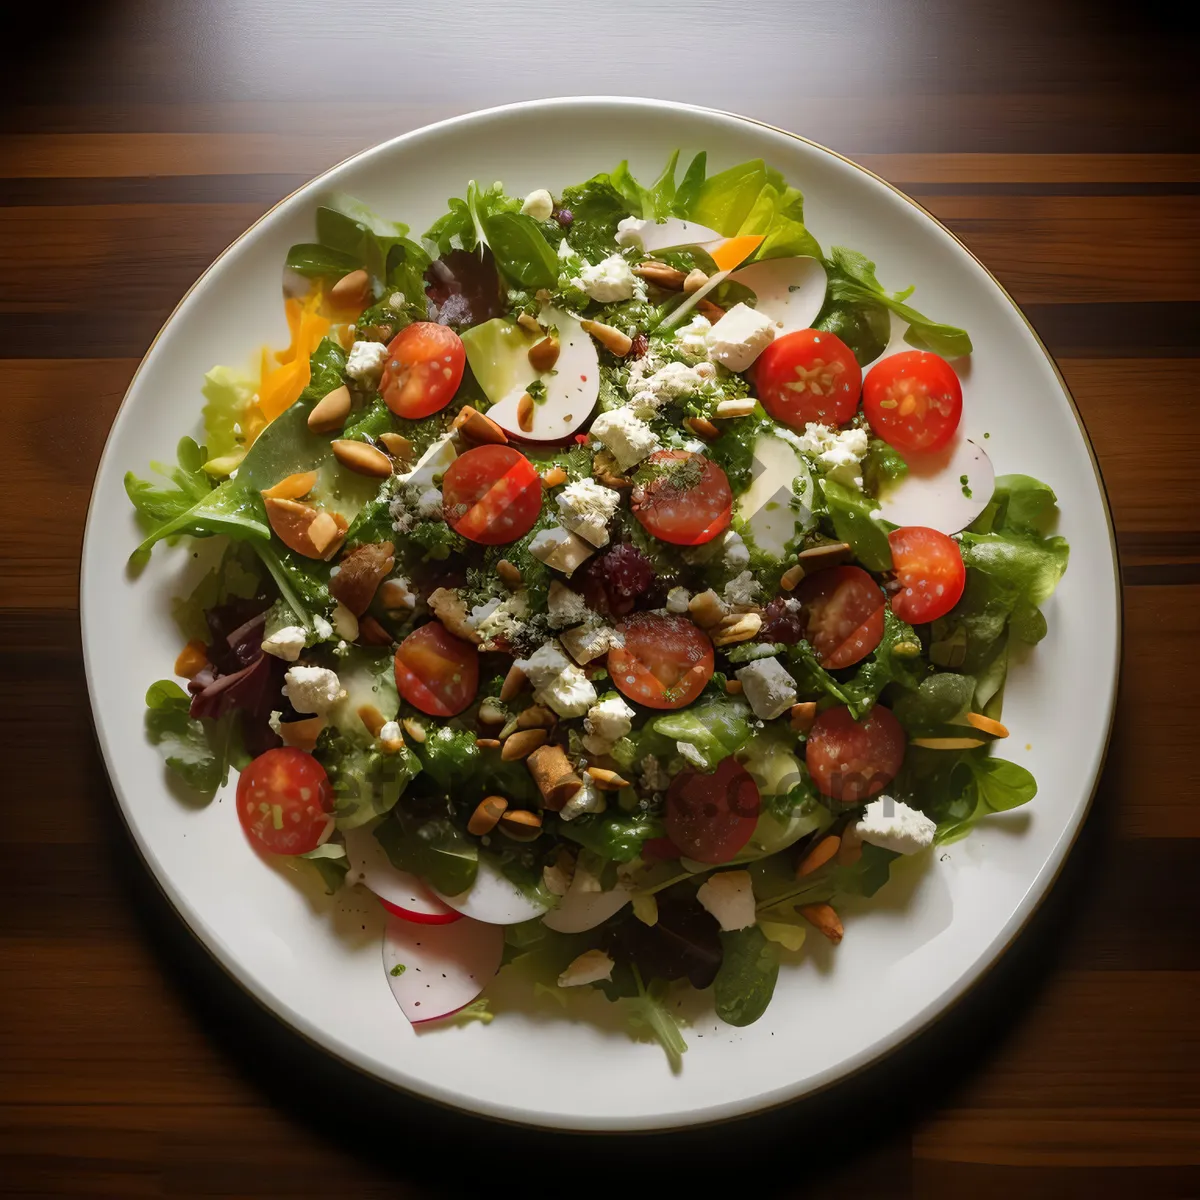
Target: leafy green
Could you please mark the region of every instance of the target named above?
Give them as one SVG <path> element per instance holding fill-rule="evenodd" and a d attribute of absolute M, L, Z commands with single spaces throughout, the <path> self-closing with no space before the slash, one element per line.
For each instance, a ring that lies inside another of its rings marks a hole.
<path fill-rule="evenodd" d="M 420 764 L 406 747 L 395 753 L 384 753 L 376 747 L 333 728 L 325 731 L 318 742 L 315 756 L 325 768 L 334 791 L 334 814 L 340 829 L 356 828 L 393 809 L 408 784 L 418 773 Z"/>
<path fill-rule="evenodd" d="M 827 293 L 822 309 L 812 324 L 815 329 L 834 334 L 850 348 L 860 366 L 864 366 L 881 356 L 889 343 L 891 334 L 891 319 L 887 308 L 880 304 L 865 300 L 836 299 Z"/>
<path fill-rule="evenodd" d="M 285 267 L 306 277 L 339 279 L 363 265 L 356 255 L 337 250 L 319 243 L 299 243 L 291 246 L 285 259 Z"/>
<path fill-rule="evenodd" d="M 666 165 L 657 180 L 648 189 L 639 184 L 629 171 L 627 160 L 623 160 L 610 174 L 611 185 L 625 201 L 631 213 L 646 220 L 663 220 L 672 210 L 676 194 L 675 173 L 680 151 L 676 149 L 670 156 Z"/>
<path fill-rule="evenodd" d="M 747 703 L 738 696 L 709 694 L 693 705 L 655 718 L 650 724 L 655 733 L 672 741 L 689 743 L 704 760 L 704 770 L 711 771 L 725 758 L 742 747 L 749 736 L 751 712 Z"/>
<path fill-rule="evenodd" d="M 761 1017 L 771 1001 L 778 976 L 779 966 L 778 950 L 758 926 L 754 925 L 738 931 L 720 932 L 723 954 L 721 964 L 713 985 L 716 1016 L 728 1024 L 739 1027 L 750 1025 Z"/>
<path fill-rule="evenodd" d="M 625 199 L 613 186 L 610 175 L 600 174 L 576 186 L 568 188 L 561 195 L 561 206 L 572 213 L 567 242 L 581 255 L 592 260 L 604 258 L 614 251 L 617 226 L 622 219 L 633 214 Z"/>
<path fill-rule="evenodd" d="M 210 800 L 227 779 L 230 762 L 231 726 L 229 720 L 203 720 L 189 716 L 190 699 L 181 687 L 171 680 L 162 680 L 151 685 L 146 694 L 145 727 L 148 739 L 159 749 L 168 767 L 190 787 Z"/>
<path fill-rule="evenodd" d="M 867 455 L 863 461 L 864 490 L 873 496 L 878 496 L 882 488 L 888 484 L 896 482 L 906 475 L 908 468 L 906 462 L 892 446 L 878 437 L 872 437 Z"/>
<path fill-rule="evenodd" d="M 660 980 L 653 980 L 648 987 L 644 985 L 640 973 L 633 966 L 633 974 L 636 981 L 637 995 L 624 1001 L 630 1010 L 628 1020 L 631 1032 L 636 1037 L 645 1036 L 659 1042 L 667 1056 L 672 1071 L 678 1073 L 682 1068 L 682 1056 L 687 1050 L 687 1045 L 674 1018 L 666 1008 L 667 984 Z"/>
<path fill-rule="evenodd" d="M 879 572 L 888 571 L 893 567 L 887 527 L 873 515 L 877 506 L 872 498 L 859 491 L 827 477 L 822 482 L 828 513 L 837 537 L 851 546 L 859 562 L 869 570 Z"/>
<path fill-rule="evenodd" d="M 685 218 L 697 205 L 707 173 L 707 155 L 704 150 L 694 156 L 676 190 L 671 206 L 672 214 Z"/>
<path fill-rule="evenodd" d="M 423 819 L 397 808 L 391 817 L 376 828 L 374 834 L 393 865 L 417 875 L 437 890 L 447 895 L 457 895 L 473 886 L 478 870 L 478 847 L 445 816 Z"/>
<path fill-rule="evenodd" d="M 922 681 L 917 689 L 900 695 L 892 705 L 893 713 L 911 736 L 953 722 L 969 711 L 974 696 L 976 684 L 973 677 L 950 672 L 939 672 Z"/>
<path fill-rule="evenodd" d="M 260 565 L 251 549 L 243 543 L 231 542 L 226 548 L 219 563 L 200 580 L 188 597 L 171 599 L 172 615 L 186 639 L 209 640 L 209 629 L 205 615 L 208 610 L 234 597 L 247 598 L 257 595 L 264 584 Z"/>
<path fill-rule="evenodd" d="M 448 525 L 440 521 L 421 521 L 407 535 L 406 541 L 416 547 L 420 547 L 424 561 L 444 561 L 452 554 L 461 554 L 466 548 L 467 544 L 465 539 Z"/>
<path fill-rule="evenodd" d="M 325 886 L 326 894 L 333 895 L 341 888 L 347 875 L 349 866 L 344 845 L 333 842 L 327 842 L 298 857 L 308 862 L 321 878 Z"/>
<path fill-rule="evenodd" d="M 645 841 L 664 836 L 666 830 L 658 818 L 642 812 L 627 814 L 615 808 L 604 813 L 582 815 L 569 822 L 559 822 L 558 829 L 560 834 L 609 861 L 618 862 L 631 862 L 639 856 Z"/>
<path fill-rule="evenodd" d="M 971 527 L 971 532 L 983 534 L 999 531 L 1017 531 L 1044 536 L 1048 533 L 1057 515 L 1057 499 L 1053 490 L 1047 485 L 1027 475 L 1011 474 L 997 477 L 992 498 L 986 509 Z"/>
<path fill-rule="evenodd" d="M 558 257 L 535 220 L 530 216 L 517 212 L 501 211 L 483 218 L 483 227 L 498 268 L 502 274 L 526 288 L 554 288 L 558 277 Z"/>
<path fill-rule="evenodd" d="M 791 907 L 834 900 L 839 897 L 858 896 L 869 898 L 877 893 L 889 880 L 891 864 L 898 856 L 895 852 L 865 843 L 858 861 L 848 866 L 838 864 L 836 860 L 798 881 L 787 880 L 773 892 L 755 883 L 755 893 L 763 896 L 758 905 L 760 912 L 787 906 Z M 767 875 L 775 865 L 769 860 L 760 864 L 751 864 L 751 875 Z"/>
<path fill-rule="evenodd" d="M 458 730 L 442 725 L 427 737 L 425 742 L 415 746 L 422 770 L 431 776 L 448 793 L 453 794 L 474 777 L 479 771 L 480 752 L 476 744 L 476 736 L 471 730 Z"/>
<path fill-rule="evenodd" d="M 848 304 L 871 304 L 885 307 L 910 325 L 905 339 L 912 344 L 927 348 L 946 357 L 952 358 L 970 354 L 973 349 L 968 334 L 960 328 L 933 321 L 905 303 L 913 291 L 913 287 L 897 292 L 886 291 L 875 275 L 875 264 L 859 252 L 836 246 L 831 248 L 830 256 L 825 262 L 828 278 L 827 301 Z"/>
<path fill-rule="evenodd" d="M 207 450 L 211 460 L 224 458 L 242 450 L 245 429 L 257 388 L 257 381 L 251 377 L 224 366 L 215 366 L 206 374 L 202 392 L 206 401 L 202 410 Z"/>
<path fill-rule="evenodd" d="M 451 198 L 448 202 L 448 212 L 436 221 L 424 235 L 424 241 L 428 247 L 443 256 L 456 248 L 472 252 L 489 243 L 489 237 L 486 231 L 488 219 L 500 213 L 512 213 L 520 209 L 520 201 L 506 195 L 500 182 L 481 190 L 475 181 L 470 180 L 465 199 Z"/>

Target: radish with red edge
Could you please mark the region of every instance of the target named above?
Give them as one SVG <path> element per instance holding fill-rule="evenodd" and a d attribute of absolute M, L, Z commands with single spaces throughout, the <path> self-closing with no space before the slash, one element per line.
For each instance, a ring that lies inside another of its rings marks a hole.
<path fill-rule="evenodd" d="M 516 924 L 541 916 L 546 910 L 546 905 L 529 899 L 502 871 L 481 856 L 475 881 L 471 888 L 457 895 L 451 896 L 438 892 L 437 896 L 447 905 L 464 916 L 486 924 L 501 926 Z"/>
<path fill-rule="evenodd" d="M 612 890 L 598 892 L 584 891 L 571 887 L 558 906 L 546 913 L 543 922 L 547 927 L 559 933 L 572 934 L 585 932 L 598 926 L 624 908 L 631 900 L 631 893 L 618 883 Z"/>
<path fill-rule="evenodd" d="M 440 925 L 452 923 L 461 919 L 461 914 L 441 901 L 417 876 L 397 868 L 392 864 L 370 828 L 362 827 L 344 832 L 348 869 L 347 881 L 349 885 L 361 883 L 376 895 L 385 909 L 402 919 L 419 924 Z"/>
<path fill-rule="evenodd" d="M 389 917 L 383 940 L 383 964 L 388 984 L 404 1015 L 414 1024 L 447 1016 L 475 1000 L 500 969 L 504 946 L 504 933 L 500 926 L 465 920 L 442 926 L 419 925 L 397 917 Z"/>

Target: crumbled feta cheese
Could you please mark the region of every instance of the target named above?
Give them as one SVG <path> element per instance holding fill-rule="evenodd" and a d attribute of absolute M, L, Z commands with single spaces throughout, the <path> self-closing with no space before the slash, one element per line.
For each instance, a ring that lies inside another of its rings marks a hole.
<path fill-rule="evenodd" d="M 603 980 L 610 980 L 614 964 L 612 958 L 602 950 L 593 949 L 585 952 L 572 961 L 558 978 L 558 987 L 571 987 L 594 983 Z"/>
<path fill-rule="evenodd" d="M 583 814 L 604 812 L 608 804 L 604 795 L 589 777 L 585 775 L 583 779 L 583 787 L 568 800 L 558 814 L 561 820 L 570 821 Z"/>
<path fill-rule="evenodd" d="M 619 505 L 620 497 L 618 492 L 602 485 L 589 478 L 585 478 L 569 484 L 557 494 L 556 501 L 560 509 L 560 519 L 565 527 L 584 538 L 594 546 L 603 547 L 609 542 L 609 536 L 606 526 L 612 519 Z"/>
<path fill-rule="evenodd" d="M 439 488 L 428 488 L 419 494 L 416 509 L 418 518 L 425 520 L 443 519 L 443 494 Z"/>
<path fill-rule="evenodd" d="M 837 430 L 823 424 L 809 423 L 802 434 L 797 436 L 796 443 L 800 450 L 814 459 L 820 469 L 830 477 L 848 486 L 861 489 L 863 485 L 861 463 L 869 449 L 869 439 L 866 431 L 856 428 Z"/>
<path fill-rule="evenodd" d="M 680 614 L 688 612 L 691 594 L 687 588 L 677 585 L 669 590 L 666 601 L 667 612 Z"/>
<path fill-rule="evenodd" d="M 597 700 L 595 689 L 584 673 L 568 659 L 557 641 L 543 643 L 528 659 L 519 659 L 516 664 L 524 673 L 533 687 L 536 701 L 549 705 L 560 717 L 582 717 Z"/>
<path fill-rule="evenodd" d="M 481 605 L 473 607 L 465 622 L 479 634 L 484 650 L 492 648 L 501 640 L 511 645 L 524 630 L 524 620 L 529 614 L 528 596 L 524 591 L 513 594 L 504 599 L 494 598 Z"/>
<path fill-rule="evenodd" d="M 936 822 L 925 814 L 886 795 L 880 795 L 867 805 L 863 815 L 853 827 L 861 841 L 904 855 L 916 853 L 931 845 L 937 828 Z"/>
<path fill-rule="evenodd" d="M 607 754 L 618 740 L 630 732 L 635 711 L 620 696 L 612 696 L 594 705 L 587 712 L 584 723 L 585 733 L 583 740 L 584 748 L 594 754 Z"/>
<path fill-rule="evenodd" d="M 579 275 L 583 288 L 590 298 L 600 303 L 611 303 L 630 299 L 634 296 L 638 280 L 624 258 L 618 254 L 613 254 L 597 264 L 583 264 Z"/>
<path fill-rule="evenodd" d="M 527 195 L 522 206 L 521 212 L 540 222 L 546 221 L 553 215 L 554 203 L 551 193 L 545 189 L 536 189 Z"/>
<path fill-rule="evenodd" d="M 324 667 L 298 665 L 289 668 L 285 675 L 283 692 L 297 712 L 324 715 L 337 703 L 344 693 L 336 673 Z"/>
<path fill-rule="evenodd" d="M 726 530 L 721 539 L 720 546 L 725 563 L 730 569 L 741 570 L 748 566 L 750 559 L 750 553 L 742 537 L 733 530 Z"/>
<path fill-rule="evenodd" d="M 643 243 L 642 232 L 650 222 L 631 216 L 623 219 L 618 223 L 615 238 L 617 244 L 626 247 L 641 247 Z"/>
<path fill-rule="evenodd" d="M 548 596 L 548 618 L 551 627 L 557 629 L 566 628 L 587 620 L 591 612 L 582 596 L 559 581 L 554 579 L 550 585 Z"/>
<path fill-rule="evenodd" d="M 624 636 L 614 628 L 603 624 L 580 625 L 561 634 L 560 640 L 572 656 L 579 664 L 584 665 L 608 653 L 609 649 L 622 647 L 624 643 Z"/>
<path fill-rule="evenodd" d="M 713 324 L 705 316 L 696 313 L 691 320 L 676 331 L 675 340 L 680 350 L 689 356 L 706 357 L 708 350 L 708 336 Z"/>
<path fill-rule="evenodd" d="M 397 310 L 401 309 L 405 303 L 405 297 L 402 292 L 396 291 L 391 293 L 388 299 L 388 307 Z"/>
<path fill-rule="evenodd" d="M 708 358 L 734 372 L 742 372 L 748 369 L 762 352 L 774 339 L 776 328 L 770 318 L 740 302 L 726 312 L 713 326 L 708 336 Z"/>
<path fill-rule="evenodd" d="M 560 526 L 551 526 L 539 532 L 529 543 L 530 553 L 541 561 L 570 578 L 574 571 L 594 553 L 594 548 L 584 539 Z"/>
<path fill-rule="evenodd" d="M 306 643 L 306 630 L 300 626 L 293 625 L 280 628 L 262 641 L 262 651 L 289 662 L 296 662 Z"/>
<path fill-rule="evenodd" d="M 268 719 L 268 725 L 272 732 L 277 736 L 281 736 L 282 714 L 281 710 L 274 710 L 270 712 Z"/>
<path fill-rule="evenodd" d="M 359 633 L 359 624 L 357 616 L 344 604 L 339 601 L 335 605 L 332 616 L 332 623 L 338 637 L 348 642 L 357 640 Z"/>
<path fill-rule="evenodd" d="M 333 628 L 329 621 L 321 614 L 314 614 L 313 620 L 315 632 L 319 641 L 326 641 L 331 639 L 333 635 Z"/>
<path fill-rule="evenodd" d="M 668 362 L 636 384 L 632 376 L 629 385 L 632 392 L 628 407 L 639 417 L 647 418 L 653 415 L 660 406 L 672 400 L 701 392 L 714 378 L 714 367 L 708 362 L 692 366 L 679 362 Z"/>
<path fill-rule="evenodd" d="M 578 259 L 579 256 L 571 246 L 565 236 L 559 244 L 557 253 L 559 258 L 565 261 L 574 259 Z"/>
<path fill-rule="evenodd" d="M 604 445 L 613 455 L 621 471 L 628 470 L 657 450 L 660 444 L 658 436 L 642 421 L 626 409 L 620 408 L 597 415 L 591 427 L 590 434 Z"/>
<path fill-rule="evenodd" d="M 789 709 L 796 702 L 797 692 L 794 680 L 775 657 L 754 660 L 734 673 L 742 686 L 745 697 L 755 715 L 763 720 L 774 719 Z"/>
<path fill-rule="evenodd" d="M 642 791 L 650 793 L 665 792 L 670 786 L 670 777 L 656 756 L 648 755 L 642 761 L 639 782 Z"/>
<path fill-rule="evenodd" d="M 387 357 L 387 345 L 379 342 L 357 341 L 352 345 L 344 371 L 348 377 L 365 388 L 374 389 L 378 386 Z"/>
<path fill-rule="evenodd" d="M 710 765 L 705 755 L 691 742 L 676 740 L 676 747 L 677 751 L 689 765 L 701 770 L 707 770 Z"/>
<path fill-rule="evenodd" d="M 728 604 L 739 606 L 748 606 L 753 604 L 759 591 L 759 585 L 750 570 L 744 570 L 725 585 L 724 592 L 724 598 Z"/>
<path fill-rule="evenodd" d="M 430 445 L 410 471 L 398 475 L 397 480 L 408 488 L 419 494 L 437 486 L 445 472 L 457 457 L 452 435 L 446 435 Z M 395 516 L 395 505 L 392 512 Z"/>
<path fill-rule="evenodd" d="M 403 737 L 400 725 L 397 721 L 386 721 L 380 729 L 377 738 L 378 742 L 386 744 L 401 742 Z"/>
<path fill-rule="evenodd" d="M 720 872 L 710 876 L 697 891 L 697 900 L 717 921 L 722 931 L 736 931 L 756 924 L 755 898 L 750 873 L 744 870 Z"/>
<path fill-rule="evenodd" d="M 542 688 L 551 682 L 562 672 L 573 665 L 556 640 L 551 640 L 544 643 L 527 659 L 517 659 L 516 664 L 525 675 L 535 690 Z"/>

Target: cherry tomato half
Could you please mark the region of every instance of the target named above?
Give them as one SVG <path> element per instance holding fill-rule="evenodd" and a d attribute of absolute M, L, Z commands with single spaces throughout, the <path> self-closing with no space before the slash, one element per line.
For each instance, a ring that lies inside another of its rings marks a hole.
<path fill-rule="evenodd" d="M 861 721 L 855 721 L 846 707 L 828 709 L 818 716 L 808 736 L 806 748 L 806 764 L 818 788 L 823 794 L 847 804 L 855 804 L 880 792 L 897 775 L 904 760 L 906 739 L 903 729 L 889 710 L 877 704 Z"/>
<path fill-rule="evenodd" d="M 809 329 L 792 332 L 774 340 L 760 355 L 754 367 L 754 377 L 759 397 L 766 411 L 778 421 L 802 431 L 809 422 L 837 426 L 847 422 L 857 409 L 862 382 L 861 369 L 850 348 L 833 334 Z"/>
<path fill-rule="evenodd" d="M 842 566 L 823 570 L 805 578 L 795 594 L 803 607 L 806 637 L 821 658 L 821 665 L 827 669 L 846 667 L 863 659 L 877 647 L 883 636 L 885 600 L 883 591 L 867 572 L 855 566 Z"/>
<path fill-rule="evenodd" d="M 284 747 L 268 750 L 250 762 L 240 774 L 236 795 L 237 814 L 247 837 L 261 849 L 275 854 L 292 855 L 304 854 L 316 849 L 331 822 L 332 789 L 324 769 L 312 756 L 299 749 Z"/>
<path fill-rule="evenodd" d="M 733 497 L 726 474 L 718 465 L 701 454 L 683 450 L 659 450 L 646 461 L 655 474 L 653 479 L 635 489 L 632 504 L 633 513 L 648 532 L 663 541 L 681 545 L 697 545 L 710 541 L 728 526 L 731 516 Z"/>
<path fill-rule="evenodd" d="M 446 470 L 442 483 L 444 516 L 456 531 L 476 543 L 487 545 L 507 544 L 523 536 L 536 524 L 542 508 L 543 488 L 537 471 L 525 456 L 510 446 L 484 445 L 472 449 L 459 456 Z"/>
<path fill-rule="evenodd" d="M 628 698 L 647 707 L 657 709 L 678 709 L 695 700 L 714 672 L 714 649 L 707 635 L 681 614 L 634 613 L 616 627 L 624 636 L 624 646 L 608 651 L 607 665 L 613 684 Z"/>
<path fill-rule="evenodd" d="M 446 326 L 429 322 L 415 322 L 400 331 L 390 343 L 380 386 L 380 392 L 389 409 L 398 416 L 415 419 L 431 415 L 445 407 L 456 393 L 464 373 L 466 358 L 464 346 L 458 334 Z"/>
<path fill-rule="evenodd" d="M 462 712 L 472 703 L 478 688 L 479 656 L 475 646 L 450 634 L 440 622 L 432 621 L 410 633 L 396 650 L 394 664 L 395 679 L 400 695 L 413 706 L 432 716 L 449 717 Z"/>
<path fill-rule="evenodd" d="M 966 571 L 958 544 L 945 534 L 927 527 L 907 526 L 893 531 L 888 538 L 892 551 L 893 565 L 900 588 L 892 597 L 891 608 L 897 616 L 911 624 L 927 623 L 945 615 L 957 604 L 965 589 Z"/>
<path fill-rule="evenodd" d="M 962 391 L 958 377 L 946 360 L 932 353 L 914 350 L 891 355 L 870 368 L 863 386 L 863 409 L 871 427 L 878 436 L 898 449 L 907 452 L 929 452 L 946 445 L 958 427 L 962 411 Z"/>
<path fill-rule="evenodd" d="M 671 842 L 687 857 L 706 863 L 724 863 L 735 857 L 748 843 L 756 827 L 761 807 L 758 786 L 749 774 L 732 756 L 724 758 L 711 775 L 685 769 L 672 781 L 666 798 L 665 827 Z"/>

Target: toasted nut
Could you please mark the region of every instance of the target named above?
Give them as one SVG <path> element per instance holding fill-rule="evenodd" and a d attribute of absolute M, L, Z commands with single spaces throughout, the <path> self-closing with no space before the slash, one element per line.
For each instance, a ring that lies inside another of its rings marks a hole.
<path fill-rule="evenodd" d="M 728 613 L 728 607 L 723 599 L 711 588 L 692 597 L 689 603 L 689 612 L 693 621 L 703 629 L 709 629 L 718 625 Z"/>
<path fill-rule="evenodd" d="M 427 739 L 427 734 L 423 724 L 412 718 L 405 718 L 401 723 L 404 731 L 413 741 L 419 744 L 423 744 Z"/>
<path fill-rule="evenodd" d="M 470 611 L 456 589 L 439 587 L 429 597 L 427 602 L 430 609 L 452 635 L 476 645 L 481 643 L 481 636 L 469 623 Z"/>
<path fill-rule="evenodd" d="M 726 311 L 713 302 L 707 299 L 698 300 L 694 310 L 699 314 L 705 317 L 713 324 L 717 323 L 725 314 Z"/>
<path fill-rule="evenodd" d="M 615 490 L 632 487 L 632 481 L 623 475 L 612 453 L 604 448 L 595 451 L 592 462 L 593 476 L 597 482 Z"/>
<path fill-rule="evenodd" d="M 498 796 L 488 796 L 481 801 L 474 811 L 467 824 L 467 831 L 476 836 L 482 836 L 491 832 L 500 820 L 508 807 L 508 802 L 505 798 Z"/>
<path fill-rule="evenodd" d="M 548 744 L 535 749 L 526 760 L 529 771 L 542 796 L 545 807 L 553 811 L 558 811 L 583 788 L 583 783 L 560 745 Z"/>
<path fill-rule="evenodd" d="M 715 440 L 721 436 L 721 430 L 705 417 L 687 417 L 683 422 L 685 426 L 702 439 L 709 441 Z"/>
<path fill-rule="evenodd" d="M 534 840 L 541 834 L 542 822 L 541 814 L 519 809 L 509 809 L 502 814 L 499 823 L 499 831 L 514 840 L 525 842 Z"/>
<path fill-rule="evenodd" d="M 194 678 L 207 664 L 206 644 L 201 640 L 193 639 L 186 644 L 176 659 L 174 669 L 176 675 L 190 679 Z"/>
<path fill-rule="evenodd" d="M 317 554 L 323 558 L 331 558 L 340 546 L 339 533 L 344 534 L 345 528 L 339 526 L 337 518 L 326 512 L 318 512 L 309 527 L 308 534 Z"/>
<path fill-rule="evenodd" d="M 546 742 L 548 735 L 547 730 L 543 728 L 530 728 L 514 732 L 505 739 L 502 747 L 501 756 L 504 761 L 515 761 L 526 757 Z"/>
<path fill-rule="evenodd" d="M 561 347 L 558 338 L 551 335 L 544 338 L 531 347 L 528 353 L 528 359 L 532 367 L 539 372 L 546 372 L 552 370 L 559 359 Z"/>
<path fill-rule="evenodd" d="M 322 716 L 314 716 L 291 722 L 281 723 L 280 728 L 280 736 L 285 746 L 299 749 L 310 752 L 314 749 L 317 739 L 326 725 L 326 719 Z"/>
<path fill-rule="evenodd" d="M 329 592 L 357 616 L 366 612 L 381 585 L 394 566 L 394 544 L 388 541 L 377 543 L 364 543 L 347 552 L 343 557 L 329 582 Z"/>
<path fill-rule="evenodd" d="M 523 582 L 520 570 L 507 559 L 501 559 L 496 565 L 496 573 L 505 586 L 514 591 L 520 588 Z"/>
<path fill-rule="evenodd" d="M 502 684 L 499 696 L 500 701 L 506 702 L 512 699 L 523 690 L 527 682 L 527 678 L 523 670 L 514 662 L 507 673 Z"/>
<path fill-rule="evenodd" d="M 403 462 L 411 460 L 414 455 L 414 447 L 410 439 L 398 433 L 392 432 L 386 432 L 379 435 L 378 439 L 389 453 L 398 461 Z"/>
<path fill-rule="evenodd" d="M 626 334 L 612 326 L 593 320 L 584 320 L 580 322 L 582 328 L 613 354 L 619 357 L 627 355 L 632 347 L 632 339 Z"/>
<path fill-rule="evenodd" d="M 336 439 L 331 444 L 332 452 L 340 464 L 352 471 L 369 477 L 386 478 L 392 474 L 392 463 L 388 456 L 375 447 L 360 441 L 344 439 Z"/>
<path fill-rule="evenodd" d="M 386 753 L 393 754 L 398 753 L 403 749 L 405 744 L 402 737 L 398 738 L 391 738 L 380 740 L 379 744 L 381 749 Z"/>
<path fill-rule="evenodd" d="M 347 642 L 352 642 L 358 639 L 360 631 L 359 623 L 356 615 L 344 604 L 339 601 L 335 604 L 331 618 L 332 625 L 339 638 Z"/>
<path fill-rule="evenodd" d="M 686 278 L 685 273 L 662 262 L 646 261 L 633 268 L 633 273 L 650 283 L 663 289 L 677 291 L 683 288 Z"/>
<path fill-rule="evenodd" d="M 914 658 L 920 655 L 921 649 L 919 643 L 911 641 L 902 641 L 895 644 L 892 649 L 892 653 L 895 657 L 906 658 Z"/>
<path fill-rule="evenodd" d="M 691 294 L 697 291 L 708 282 L 709 277 L 701 268 L 694 268 L 688 273 L 683 282 L 683 291 L 687 294 Z"/>
<path fill-rule="evenodd" d="M 830 904 L 823 903 L 800 906 L 799 912 L 807 920 L 821 933 L 834 944 L 838 944 L 843 938 L 844 931 L 839 916 Z"/>
<path fill-rule="evenodd" d="M 743 418 L 753 413 L 756 401 L 753 396 L 720 401 L 717 406 L 714 415 L 719 419 Z"/>
<path fill-rule="evenodd" d="M 848 561 L 854 556 L 848 544 L 840 542 L 829 542 L 810 547 L 800 552 L 797 557 L 800 565 L 809 573 Z"/>
<path fill-rule="evenodd" d="M 489 725 L 496 725 L 503 724 L 508 718 L 507 712 L 497 699 L 492 697 L 487 697 L 481 702 L 478 714 L 479 720 L 483 723 Z"/>
<path fill-rule="evenodd" d="M 346 274 L 335 283 L 328 293 L 328 299 L 333 307 L 342 309 L 353 308 L 362 309 L 367 305 L 370 295 L 370 280 L 367 272 L 361 268 Z"/>
<path fill-rule="evenodd" d="M 485 750 L 499 749 L 502 744 L 501 740 L 497 738 L 477 738 L 475 744 L 478 749 Z"/>
<path fill-rule="evenodd" d="M 463 407 L 450 427 L 460 430 L 464 437 L 481 444 L 505 444 L 509 441 L 503 429 L 490 418 L 468 405 Z"/>
<path fill-rule="evenodd" d="M 357 708 L 356 712 L 364 726 L 373 738 L 378 737 L 381 730 L 386 722 L 386 719 L 377 707 L 371 704 L 363 704 Z"/>
<path fill-rule="evenodd" d="M 816 702 L 799 702 L 792 706 L 790 712 L 790 726 L 794 731 L 807 733 L 815 721 L 817 708 Z"/>
<path fill-rule="evenodd" d="M 289 499 L 266 497 L 264 502 L 269 522 L 274 532 L 288 548 L 306 557 L 319 558 L 336 551 L 339 542 L 339 525 L 328 513 L 316 509 L 313 505 Z"/>
<path fill-rule="evenodd" d="M 351 396 L 347 386 L 342 385 L 327 393 L 310 411 L 307 420 L 308 428 L 315 432 L 331 432 L 343 426 L 350 412 L 351 406 Z"/>
<path fill-rule="evenodd" d="M 516 717 L 518 730 L 534 728 L 551 729 L 557 722 L 557 717 L 551 710 L 541 704 L 534 704 L 520 712 Z"/>
<path fill-rule="evenodd" d="M 797 564 L 785 570 L 780 579 L 780 587 L 787 591 L 793 591 L 803 579 L 805 575 L 805 570 L 803 566 Z"/>
<path fill-rule="evenodd" d="M 544 472 L 541 477 L 543 486 L 547 488 L 557 487 L 567 482 L 568 477 L 565 470 L 561 466 L 555 465 Z"/>
<path fill-rule="evenodd" d="M 532 396 L 527 392 L 523 392 L 518 400 L 516 409 L 518 425 L 523 432 L 531 432 L 533 428 L 534 404 Z"/>
<path fill-rule="evenodd" d="M 632 785 L 615 771 L 597 767 L 589 767 L 586 772 L 600 790 L 616 791 Z"/>
<path fill-rule="evenodd" d="M 840 866 L 852 866 L 862 858 L 862 842 L 857 832 L 855 824 L 852 822 L 844 827 L 841 836 L 841 841 L 836 860 Z"/>
<path fill-rule="evenodd" d="M 838 854 L 842 838 L 835 834 L 823 838 L 812 847 L 799 863 L 796 874 L 798 878 L 809 875 L 828 863 Z"/>
<path fill-rule="evenodd" d="M 977 748 L 986 744 L 986 740 L 970 737 L 925 737 L 912 739 L 911 745 L 929 749 L 945 751 L 954 750 L 965 750 Z"/>
<path fill-rule="evenodd" d="M 265 498 L 274 498 L 286 500 L 299 500 L 310 492 L 317 482 L 317 471 L 306 471 L 289 475 L 270 488 L 263 490 L 260 494 Z"/>
<path fill-rule="evenodd" d="M 967 714 L 966 719 L 969 724 L 982 732 L 990 734 L 997 738 L 1004 738 L 1009 736 L 1009 731 L 1003 724 L 981 714 L 972 712 Z M 899 649 L 898 645 L 895 650 Z"/>
<path fill-rule="evenodd" d="M 762 617 L 756 612 L 730 614 L 724 618 L 712 636 L 714 646 L 723 646 L 751 640 L 757 635 L 762 625 Z"/>
<path fill-rule="evenodd" d="M 543 328 L 531 314 L 523 312 L 517 317 L 517 324 L 528 332 L 536 335 L 540 335 L 544 333 Z"/>
<path fill-rule="evenodd" d="M 373 646 L 390 646 L 395 640 L 391 634 L 380 622 L 370 615 L 363 615 L 359 620 L 359 642 L 364 645 Z"/>

